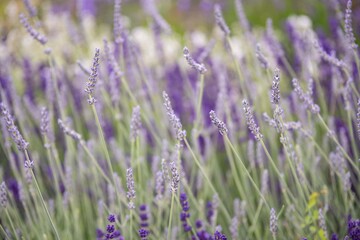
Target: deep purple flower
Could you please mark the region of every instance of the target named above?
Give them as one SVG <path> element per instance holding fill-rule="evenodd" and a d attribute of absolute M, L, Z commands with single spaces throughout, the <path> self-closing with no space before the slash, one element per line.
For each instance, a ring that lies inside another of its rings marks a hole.
<path fill-rule="evenodd" d="M 147 205 L 143 204 L 139 206 L 139 212 L 140 224 L 140 228 L 145 229 L 149 226 L 149 214 Z"/>
<path fill-rule="evenodd" d="M 108 224 L 106 228 L 106 232 L 101 231 L 103 230 L 97 229 L 96 230 L 97 239 L 100 240 L 116 239 L 120 240 L 124 239 L 122 235 L 121 237 L 121 233 L 120 231 L 115 229 L 115 225 L 111 223 L 115 223 L 116 221 L 116 217 L 113 213 L 108 216 L 108 220 L 110 224 Z"/>
<path fill-rule="evenodd" d="M 141 228 L 138 232 L 140 237 L 142 240 L 146 240 L 149 234 L 149 231 L 145 229 Z"/>
<path fill-rule="evenodd" d="M 351 240 L 360 240 L 360 219 L 351 219 L 351 217 L 349 217 L 348 222 L 348 238 L 349 236 Z"/>
<path fill-rule="evenodd" d="M 180 219 L 182 222 L 183 228 L 185 232 L 188 232 L 192 230 L 192 228 L 187 222 L 190 215 L 189 211 L 190 207 L 189 203 L 187 199 L 187 195 L 185 193 L 181 193 L 180 196 L 180 202 L 182 207 L 182 211 L 180 214 Z"/>
<path fill-rule="evenodd" d="M 338 234 L 333 233 L 331 237 L 331 240 L 339 240 L 339 239 L 337 235 Z"/>
<path fill-rule="evenodd" d="M 214 236 L 215 240 L 225 240 L 228 238 L 226 236 L 219 231 L 215 231 Z"/>

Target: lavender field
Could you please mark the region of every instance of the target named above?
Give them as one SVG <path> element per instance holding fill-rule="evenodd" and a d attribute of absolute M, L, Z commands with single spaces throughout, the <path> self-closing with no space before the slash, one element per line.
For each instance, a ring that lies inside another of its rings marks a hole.
<path fill-rule="evenodd" d="M 254 1 L 240 0 L 212 1 L 123 0 L 49 1 L 1 1 L 0 42 L 0 239 L 127 239 L 185 239 L 212 240 L 237 239 L 360 240 L 360 53 L 358 43 L 360 31 L 360 5 L 358 0 L 304 1 L 304 9 L 309 13 L 292 13 L 283 18 L 282 9 L 297 1 L 271 0 L 275 11 L 266 11 L 266 0 L 262 12 L 254 13 L 251 8 Z M 265 21 L 253 23 L 257 13 Z"/>

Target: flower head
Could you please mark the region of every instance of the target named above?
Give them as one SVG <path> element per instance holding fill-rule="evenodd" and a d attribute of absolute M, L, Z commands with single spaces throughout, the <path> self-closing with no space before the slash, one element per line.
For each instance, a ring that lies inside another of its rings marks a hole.
<path fill-rule="evenodd" d="M 23 137 L 16 126 L 15 127 L 14 121 L 10 113 L 4 103 L 0 103 L 0 113 L 5 121 L 6 127 L 11 137 L 17 146 L 18 150 L 20 151 L 24 151 L 28 149 L 29 144 Z"/>
<path fill-rule="evenodd" d="M 87 85 L 85 89 L 85 92 L 88 93 L 88 103 L 91 105 L 95 103 L 96 101 L 96 100 L 92 95 L 94 91 L 95 86 L 97 81 L 98 73 L 100 51 L 97 47 L 95 50 L 95 54 L 93 60 L 92 68 L 91 69 L 91 73 L 88 80 Z"/>
<path fill-rule="evenodd" d="M 247 100 L 245 98 L 242 103 L 243 105 L 243 110 L 245 114 L 246 120 L 247 125 L 251 132 L 254 136 L 257 141 L 260 141 L 263 137 L 264 136 L 260 133 L 259 128 L 255 122 L 253 115 L 253 113 L 251 109 Z"/>
<path fill-rule="evenodd" d="M 225 123 L 219 119 L 216 115 L 215 111 L 211 110 L 209 113 L 210 118 L 212 123 L 217 127 L 221 135 L 226 135 L 228 132 L 228 130 Z"/>
<path fill-rule="evenodd" d="M 222 14 L 220 5 L 219 4 L 215 4 L 214 8 L 214 12 L 215 18 L 217 25 L 218 25 L 225 35 L 225 36 L 229 36 L 230 34 L 230 30 L 225 21 Z"/>
<path fill-rule="evenodd" d="M 186 60 L 190 66 L 201 74 L 204 74 L 207 70 L 203 64 L 201 63 L 196 62 L 191 56 L 188 48 L 184 46 L 183 53 Z"/>

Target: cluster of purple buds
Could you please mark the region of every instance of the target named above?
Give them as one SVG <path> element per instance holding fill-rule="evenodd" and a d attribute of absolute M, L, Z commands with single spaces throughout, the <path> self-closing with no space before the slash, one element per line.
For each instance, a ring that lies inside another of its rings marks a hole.
<path fill-rule="evenodd" d="M 224 234 L 219 231 L 215 231 L 214 236 L 214 240 L 227 240 L 227 238 Z"/>
<path fill-rule="evenodd" d="M 190 206 L 188 201 L 187 196 L 185 193 L 181 193 L 180 196 L 180 202 L 182 207 L 182 211 L 180 214 L 180 219 L 182 223 L 184 231 L 186 232 L 190 232 L 192 229 L 192 227 L 187 222 L 190 217 L 190 213 L 189 212 Z"/>
<path fill-rule="evenodd" d="M 352 240 L 356 240 L 360 239 L 360 219 L 353 219 L 350 217 L 349 216 L 348 223 L 347 236 Z"/>
<path fill-rule="evenodd" d="M 147 238 L 150 233 L 149 228 L 148 230 L 149 224 L 149 216 L 148 209 L 147 205 L 143 204 L 144 205 L 140 205 L 139 209 L 140 213 L 139 212 L 140 224 L 140 229 L 138 230 L 139 236 L 142 240 L 147 240 Z"/>
<path fill-rule="evenodd" d="M 203 224 L 201 220 L 197 220 L 195 223 L 196 229 L 197 229 L 196 233 L 196 237 L 194 236 L 193 235 L 193 239 L 205 240 L 209 240 L 213 239 L 212 235 L 206 231 L 203 227 Z"/>
<path fill-rule="evenodd" d="M 124 240 L 124 237 L 122 236 L 120 231 L 115 229 L 115 225 L 116 219 L 115 215 L 111 214 L 110 214 L 108 218 L 109 223 L 106 228 L 106 232 L 102 231 L 101 229 L 97 229 L 97 240 L 104 240 L 113 239 L 120 240 Z"/>

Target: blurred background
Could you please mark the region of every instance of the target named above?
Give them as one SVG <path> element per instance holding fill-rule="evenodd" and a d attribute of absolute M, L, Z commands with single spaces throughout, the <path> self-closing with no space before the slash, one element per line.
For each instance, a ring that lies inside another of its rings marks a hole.
<path fill-rule="evenodd" d="M 289 15 L 307 15 L 312 19 L 314 30 L 320 28 L 327 33 L 333 16 L 329 16 L 329 8 L 331 8 L 331 3 L 336 1 L 340 3 L 340 9 L 344 12 L 347 0 L 242 0 L 246 14 L 252 27 L 264 26 L 267 18 L 272 18 L 275 28 L 284 28 L 285 21 Z M 233 0 L 154 0 L 162 15 L 169 23 L 174 31 L 181 33 L 197 29 L 202 31 L 211 30 L 214 24 L 213 13 L 213 4 L 218 3 L 222 4 L 225 19 L 231 24 L 237 21 L 235 8 Z M 41 19 L 44 9 L 50 9 L 55 12 L 70 11 L 75 21 L 85 12 L 95 16 L 97 24 L 112 24 L 113 12 L 113 0 L 31 0 L 31 2 L 38 10 Z M 0 10 L 1 36 L 4 37 L 18 19 L 12 19 L 19 13 L 13 13 L 16 11 L 25 11 L 22 0 L 0 0 Z M 131 27 L 146 25 L 148 20 L 142 7 L 141 0 L 123 0 L 123 5 L 122 14 L 131 19 Z M 353 3 L 353 20 L 355 33 L 359 33 L 360 23 L 360 0 L 355 0 Z"/>

